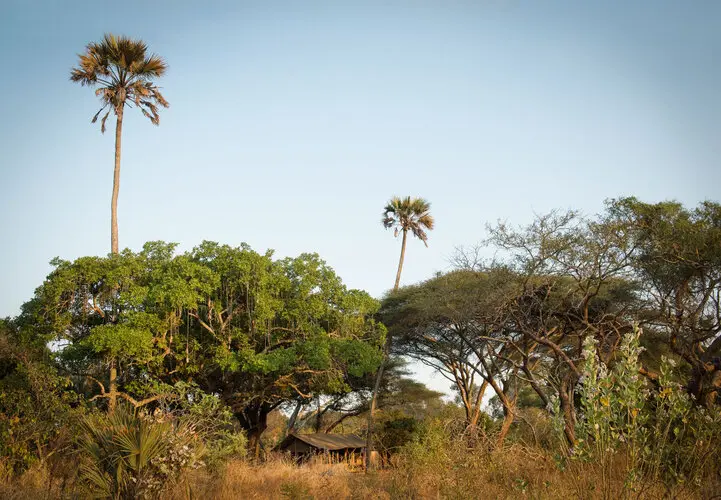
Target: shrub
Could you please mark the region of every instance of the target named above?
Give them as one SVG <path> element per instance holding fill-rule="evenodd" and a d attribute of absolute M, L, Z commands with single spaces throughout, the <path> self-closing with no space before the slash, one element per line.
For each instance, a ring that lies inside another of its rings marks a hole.
<path fill-rule="evenodd" d="M 166 418 L 154 418 L 136 413 L 121 404 L 112 415 L 95 415 L 84 419 L 82 423 L 83 433 L 79 440 L 81 458 L 80 477 L 90 496 L 101 498 L 157 498 L 165 488 L 169 487 L 184 469 L 201 466 L 202 444 L 193 426 L 187 422 L 179 422 Z"/>
<path fill-rule="evenodd" d="M 573 452 L 573 459 L 597 462 L 601 468 L 601 479 L 605 492 L 609 487 L 620 458 L 624 464 L 624 489 L 637 490 L 650 481 L 662 480 L 669 489 L 687 483 L 697 486 L 713 468 L 714 451 L 721 445 L 721 414 L 711 412 L 695 402 L 682 385 L 678 383 L 675 363 L 666 357 L 662 359 L 657 387 L 652 387 L 638 374 L 638 359 L 643 349 L 639 342 L 641 330 L 637 328 L 624 338 L 611 370 L 596 357 L 596 343 L 589 339 L 584 346 L 585 360 L 582 383 L 580 387 L 581 414 L 577 426 L 578 443 Z"/>
<path fill-rule="evenodd" d="M 69 378 L 60 376 L 55 368 L 43 359 L 49 356 L 46 349 L 21 344 L 17 338 L 17 332 L 0 319 L 0 474 L 15 475 L 22 473 L 38 462 L 42 462 L 56 456 L 69 448 L 72 443 L 71 435 L 74 430 L 74 423 L 83 412 L 80 396 L 69 390 L 71 384 Z"/>
<path fill-rule="evenodd" d="M 227 460 L 245 458 L 247 454 L 247 438 L 228 406 L 223 403 L 217 396 L 208 394 L 200 390 L 196 385 L 182 383 L 176 385 L 176 390 L 180 392 L 180 397 L 175 400 L 176 404 L 173 409 L 165 409 L 166 412 L 171 413 L 178 419 L 191 422 L 195 430 L 204 443 L 205 447 L 204 462 L 213 472 L 217 472 Z"/>

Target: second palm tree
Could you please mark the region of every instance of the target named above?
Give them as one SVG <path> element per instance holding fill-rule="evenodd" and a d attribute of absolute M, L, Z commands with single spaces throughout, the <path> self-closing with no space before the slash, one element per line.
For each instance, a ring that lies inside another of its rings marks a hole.
<path fill-rule="evenodd" d="M 434 220 L 430 212 L 430 203 L 422 198 L 401 197 L 394 196 L 384 208 L 382 222 L 383 226 L 388 229 L 394 229 L 394 236 L 402 235 L 401 252 L 393 292 L 398 290 L 404 261 L 407 237 L 409 231 L 427 246 L 427 231 L 434 228 Z M 373 431 L 374 415 L 386 360 L 390 352 L 391 339 L 388 335 L 384 347 L 383 358 L 377 373 L 369 409 L 366 449 L 366 469 L 370 469 L 372 465 L 371 460 L 371 455 L 373 447 Z"/>

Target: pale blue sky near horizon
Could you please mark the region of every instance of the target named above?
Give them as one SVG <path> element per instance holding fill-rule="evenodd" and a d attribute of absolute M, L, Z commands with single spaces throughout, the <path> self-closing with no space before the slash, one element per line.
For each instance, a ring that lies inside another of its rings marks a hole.
<path fill-rule="evenodd" d="M 436 1 L 186 1 L 118 2 L 4 0 L 0 6 L 0 56 L 5 70 L 0 81 L 0 229 L 4 235 L 0 250 L 0 316 L 14 316 L 50 270 L 49 259 L 108 254 L 114 123 L 104 135 L 89 121 L 99 106 L 91 90 L 69 82 L 69 72 L 86 44 L 109 32 L 141 38 L 169 63 L 168 75 L 159 81 L 172 107 L 163 111 L 159 128 L 131 109 L 124 126 L 119 211 L 119 245 L 138 250 L 146 240 L 174 241 L 185 251 L 206 239 L 234 245 L 246 242 L 258 251 L 273 248 L 279 257 L 317 251 L 349 285 L 379 297 L 393 285 L 400 242 L 380 226 L 381 208 L 393 194 L 427 197 L 438 225 L 430 235 L 428 250 L 418 241 L 410 241 L 402 282 L 409 285 L 447 269 L 455 247 L 481 241 L 486 223 L 502 219 L 518 225 L 554 208 L 599 212 L 605 199 L 632 194 L 649 203 L 673 198 L 691 206 L 705 199 L 719 200 L 721 141 L 721 2 L 520 0 Z M 445 388 L 448 384 L 438 378 L 429 385 Z"/>

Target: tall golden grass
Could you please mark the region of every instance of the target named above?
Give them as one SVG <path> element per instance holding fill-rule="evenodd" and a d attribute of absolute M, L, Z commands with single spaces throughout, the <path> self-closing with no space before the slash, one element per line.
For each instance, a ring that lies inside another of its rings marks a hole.
<path fill-rule="evenodd" d="M 438 462 L 412 462 L 409 457 L 401 458 L 390 468 L 370 473 L 350 471 L 342 465 L 297 465 L 282 459 L 274 459 L 261 465 L 254 465 L 241 461 L 230 462 L 220 474 L 212 477 L 198 470 L 183 478 L 166 497 L 176 499 L 194 499 L 209 498 L 222 500 L 239 499 L 439 499 L 509 499 L 524 498 L 547 499 L 577 499 L 634 498 L 647 499 L 674 498 L 678 499 L 711 498 L 716 484 L 699 489 L 680 488 L 668 490 L 661 484 L 644 484 L 639 490 L 632 492 L 624 489 L 623 474 L 619 472 L 611 483 L 610 488 L 604 487 L 599 466 L 592 464 L 576 464 L 561 472 L 551 456 L 537 449 L 514 445 L 491 453 L 463 450 L 464 456 L 456 456 L 452 451 L 447 458 Z M 619 471 L 624 470 L 624 464 L 618 464 Z"/>
<path fill-rule="evenodd" d="M 572 462 L 562 471 L 558 466 L 553 455 L 537 447 L 514 444 L 490 452 L 482 448 L 469 450 L 459 440 L 445 448 L 441 454 L 431 449 L 426 457 L 413 453 L 403 453 L 396 457 L 389 468 L 366 474 L 362 471 L 351 471 L 343 465 L 312 464 L 298 465 L 278 455 L 259 465 L 238 459 L 231 461 L 214 473 L 202 468 L 187 472 L 163 494 L 162 498 L 176 500 L 215 499 L 446 499 L 513 499 L 522 498 L 545 499 L 652 499 L 669 498 L 680 499 L 713 498 L 721 492 L 721 483 L 718 478 L 698 487 L 687 486 L 668 489 L 661 483 L 643 483 L 634 492 L 624 488 L 625 463 L 613 464 L 617 471 L 610 482 L 602 478 L 600 466 L 592 463 Z M 72 475 L 52 474 L 48 466 L 37 465 L 18 478 L 0 481 L 0 498 L 11 500 L 68 498 L 83 498 Z"/>

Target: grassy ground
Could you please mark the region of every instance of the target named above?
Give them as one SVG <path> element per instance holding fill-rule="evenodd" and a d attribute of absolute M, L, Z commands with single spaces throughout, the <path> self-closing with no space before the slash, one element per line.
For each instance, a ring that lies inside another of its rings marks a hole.
<path fill-rule="evenodd" d="M 644 498 L 710 498 L 712 485 L 705 490 L 694 488 L 677 488 L 669 492 L 660 484 L 639 484 L 636 491 L 624 491 L 623 477 L 616 477 L 604 482 L 598 468 L 590 463 L 560 471 L 551 457 L 518 447 L 478 457 L 471 461 L 461 460 L 449 466 L 435 467 L 433 463 L 417 464 L 401 463 L 392 468 L 367 474 L 349 471 L 342 466 L 317 465 L 300 467 L 281 460 L 276 460 L 260 466 L 253 466 L 244 462 L 231 462 L 219 476 L 213 477 L 200 473 L 189 476 L 170 493 L 168 498 L 267 499 L 287 498 L 292 499 L 435 499 L 439 498 L 460 499 L 496 498 L 501 499 L 532 498 L 540 499 L 575 498 L 601 499 Z"/>
<path fill-rule="evenodd" d="M 561 471 L 551 456 L 536 449 L 514 445 L 494 453 L 465 453 L 463 457 L 452 454 L 427 460 L 406 457 L 387 470 L 368 473 L 350 471 L 342 465 L 312 465 L 298 466 L 278 458 L 257 466 L 243 461 L 232 461 L 214 475 L 202 469 L 187 473 L 162 497 L 169 499 L 390 499 L 511 499 L 522 498 L 545 499 L 609 499 L 640 498 L 644 499 L 675 498 L 680 499 L 709 498 L 721 491 L 721 486 L 718 482 L 700 487 L 675 488 L 669 492 L 662 484 L 638 484 L 635 491 L 624 490 L 624 477 L 619 473 L 606 480 L 596 465 L 575 463 Z M 56 471 L 53 477 L 46 467 L 36 467 L 12 482 L 0 483 L 0 498 L 11 499 L 85 498 L 88 494 L 79 492 L 69 475 L 65 480 Z"/>

